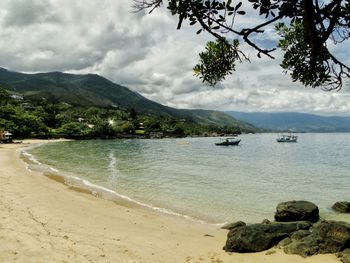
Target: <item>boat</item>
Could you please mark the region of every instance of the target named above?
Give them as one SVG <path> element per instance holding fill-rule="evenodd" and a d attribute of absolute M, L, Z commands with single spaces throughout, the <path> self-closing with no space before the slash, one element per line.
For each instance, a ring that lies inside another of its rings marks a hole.
<path fill-rule="evenodd" d="M 220 139 L 220 142 L 216 143 L 215 144 L 215 145 L 220 146 L 224 146 L 237 145 L 239 144 L 241 140 L 236 138 L 228 138 L 224 139 Z"/>
<path fill-rule="evenodd" d="M 278 137 L 276 140 L 278 142 L 297 142 L 298 136 L 293 135 L 289 135 L 283 134 L 279 136 Z"/>

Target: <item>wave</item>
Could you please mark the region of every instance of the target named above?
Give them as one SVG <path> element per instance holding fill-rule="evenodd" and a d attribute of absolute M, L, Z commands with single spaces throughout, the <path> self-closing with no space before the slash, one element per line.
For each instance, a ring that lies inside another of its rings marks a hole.
<path fill-rule="evenodd" d="M 22 157 L 24 157 L 24 158 L 32 163 L 40 165 L 42 164 L 34 157 L 35 156 L 31 154 L 26 151 L 23 150 L 21 153 Z"/>
<path fill-rule="evenodd" d="M 98 196 L 98 194 L 105 194 L 103 193 L 111 194 L 118 198 L 122 198 L 124 200 L 131 202 L 140 206 L 166 214 L 180 217 L 193 221 L 204 224 L 211 224 L 205 221 L 191 216 L 176 212 L 170 209 L 155 206 L 138 201 L 127 196 L 121 194 L 115 191 L 99 185 L 93 183 L 87 180 L 79 178 L 80 177 L 74 177 L 74 179 L 79 180 L 86 186 L 90 189 L 94 189 L 99 191 L 92 191 L 92 195 Z M 224 223 L 212 224 L 210 225 L 221 226 L 227 223 L 225 221 Z M 101 196 L 104 197 L 106 196 Z"/>

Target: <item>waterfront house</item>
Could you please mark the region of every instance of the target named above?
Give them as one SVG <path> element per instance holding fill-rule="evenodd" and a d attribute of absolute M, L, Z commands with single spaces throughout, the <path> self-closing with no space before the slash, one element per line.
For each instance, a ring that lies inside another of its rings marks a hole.
<path fill-rule="evenodd" d="M 11 133 L 7 131 L 0 130 L 0 141 L 1 143 L 12 142 L 12 133 Z"/>

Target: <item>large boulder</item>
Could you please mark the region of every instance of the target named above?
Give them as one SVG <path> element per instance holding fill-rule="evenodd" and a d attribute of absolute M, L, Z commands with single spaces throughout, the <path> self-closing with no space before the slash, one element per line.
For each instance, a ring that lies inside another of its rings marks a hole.
<path fill-rule="evenodd" d="M 227 224 L 220 228 L 224 229 L 229 230 L 239 227 L 247 225 L 246 224 L 245 222 L 240 221 L 236 222 Z"/>
<path fill-rule="evenodd" d="M 346 263 L 350 263 L 350 249 L 347 249 L 342 252 L 338 253 L 337 257 L 338 256 L 340 258 L 341 262 Z"/>
<path fill-rule="evenodd" d="M 350 224 L 344 222 L 330 221 L 322 221 L 313 225 L 312 229 L 308 233 L 299 231 L 299 235 L 296 231 L 291 237 L 291 242 L 285 243 L 284 250 L 287 253 L 292 254 L 296 254 L 300 255 L 304 257 L 313 255 L 317 254 L 332 253 L 336 253 L 350 247 Z"/>
<path fill-rule="evenodd" d="M 291 233 L 295 231 L 304 229 L 305 230 L 311 228 L 311 223 L 307 222 L 291 222 L 287 223 L 282 223 L 258 224 L 246 225 L 242 224 L 238 227 L 237 225 L 229 231 L 226 243 L 224 250 L 228 252 L 257 252 L 261 251 L 266 250 L 279 243 L 283 239 L 289 237 Z"/>
<path fill-rule="evenodd" d="M 345 213 L 350 213 L 350 202 L 344 201 L 340 202 L 336 202 L 332 207 L 332 209 L 333 209 L 338 212 Z"/>
<path fill-rule="evenodd" d="M 279 204 L 278 205 L 276 209 L 275 219 L 278 223 L 279 222 L 305 221 L 316 222 L 319 220 L 319 209 L 314 203 L 306 201 L 289 201 L 287 202 L 283 202 Z"/>

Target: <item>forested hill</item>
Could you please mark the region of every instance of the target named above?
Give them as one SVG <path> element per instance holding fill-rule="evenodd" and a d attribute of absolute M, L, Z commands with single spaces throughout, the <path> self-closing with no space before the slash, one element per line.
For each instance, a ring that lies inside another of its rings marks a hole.
<path fill-rule="evenodd" d="M 285 131 L 308 132 L 350 132 L 350 117 L 328 116 L 323 116 L 311 114 L 291 112 L 277 112 L 273 113 L 263 112 L 244 112 L 230 111 L 226 113 L 240 120 L 248 122 L 260 128 L 268 129 L 276 131 Z"/>
<path fill-rule="evenodd" d="M 216 111 L 200 110 L 187 110 L 171 108 L 152 101 L 135 92 L 127 88 L 112 82 L 107 79 L 95 74 L 79 75 L 56 72 L 47 73 L 27 74 L 9 71 L 0 67 L 0 84 L 12 93 L 24 96 L 32 100 L 44 98 L 51 102 L 64 102 L 76 106 L 88 106 L 107 107 L 114 106 L 128 110 L 132 109 L 139 113 L 167 116 L 189 120 L 202 125 L 229 126 L 236 126 L 244 130 L 256 130 L 253 126 L 237 120 L 230 116 L 224 113 Z"/>

